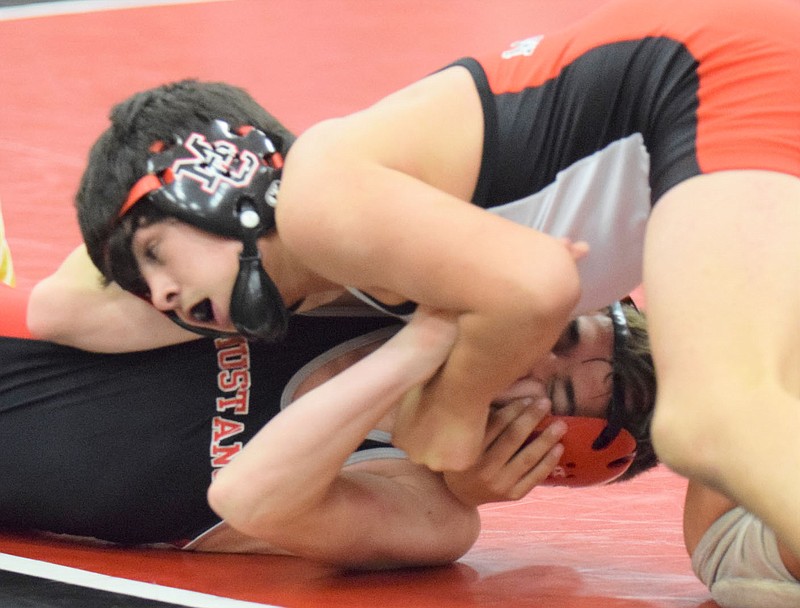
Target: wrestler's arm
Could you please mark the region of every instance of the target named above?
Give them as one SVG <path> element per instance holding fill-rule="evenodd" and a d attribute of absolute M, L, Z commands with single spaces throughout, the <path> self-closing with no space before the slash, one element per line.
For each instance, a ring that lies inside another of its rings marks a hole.
<path fill-rule="evenodd" d="M 28 328 L 36 338 L 97 352 L 121 352 L 151 349 L 196 339 L 198 336 L 179 327 L 150 305 L 113 284 L 104 287 L 99 272 L 89 258 L 85 246 L 81 245 L 70 253 L 55 272 L 38 283 L 31 292 L 28 304 L 27 317 Z"/>
<path fill-rule="evenodd" d="M 421 506 L 438 505 L 445 515 L 452 512 L 454 518 L 451 523 L 459 528 L 455 530 L 445 529 L 441 537 L 428 539 L 437 545 L 438 553 L 452 546 L 454 554 L 474 539 L 475 512 L 473 508 L 485 503 L 516 500 L 524 496 L 545 479 L 557 463 L 562 452 L 560 444 L 556 443 L 562 434 L 551 427 L 520 450 L 520 446 L 530 437 L 530 432 L 541 420 L 546 410 L 532 406 L 524 400 L 518 400 L 493 411 L 486 435 L 484 452 L 476 465 L 463 472 L 445 474 L 446 492 L 440 475 L 396 457 L 384 458 L 378 455 L 345 466 L 344 472 L 402 479 L 410 491 L 413 486 L 417 504 Z M 290 553 L 284 549 L 258 538 L 245 535 L 224 522 L 192 543 L 190 549 L 194 551 L 281 554 Z M 426 554 L 422 563 L 405 556 L 402 561 L 386 562 L 382 565 L 419 565 L 430 562 Z M 465 509 L 453 504 L 453 496 L 469 508 Z"/>
<path fill-rule="evenodd" d="M 387 292 L 434 308 L 459 312 L 459 337 L 443 369 L 427 384 L 416 407 L 408 407 L 396 431 L 395 440 L 413 459 L 437 470 L 466 468 L 478 457 L 490 401 L 550 349 L 565 325 L 579 296 L 577 268 L 567 248 L 557 239 L 493 215 L 469 203 L 480 159 L 482 120 L 480 105 L 468 75 L 451 73 L 441 85 L 430 81 L 359 114 L 318 125 L 301 136 L 287 159 L 276 213 L 279 233 L 290 249 L 314 270 L 340 284 L 358 287 L 379 297 Z"/>
<path fill-rule="evenodd" d="M 420 311 L 411 322 L 383 346 L 343 372 L 299 398 L 266 425 L 230 464 L 220 471 L 209 490 L 209 503 L 227 524 L 245 534 L 292 554 L 352 568 L 379 568 L 447 563 L 460 557 L 473 544 L 479 529 L 478 511 L 461 503 L 448 491 L 439 474 L 405 460 L 380 460 L 341 468 L 366 435 L 405 393 L 434 373 L 444 359 L 453 341 L 453 324 L 434 317 L 420 318 Z"/>

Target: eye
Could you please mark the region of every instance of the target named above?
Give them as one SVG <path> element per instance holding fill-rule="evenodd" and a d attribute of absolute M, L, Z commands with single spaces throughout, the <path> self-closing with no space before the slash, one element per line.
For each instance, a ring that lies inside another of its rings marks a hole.
<path fill-rule="evenodd" d="M 580 332 L 577 318 L 569 322 L 567 326 L 552 349 L 552 352 L 557 355 L 566 355 L 576 346 L 580 343 Z"/>
<path fill-rule="evenodd" d="M 150 243 L 144 248 L 144 258 L 148 261 L 154 263 L 158 263 L 157 250 L 156 246 Z"/>

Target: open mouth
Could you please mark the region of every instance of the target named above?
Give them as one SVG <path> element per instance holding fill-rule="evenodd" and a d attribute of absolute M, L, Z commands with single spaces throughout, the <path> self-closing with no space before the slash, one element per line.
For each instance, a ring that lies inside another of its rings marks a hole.
<path fill-rule="evenodd" d="M 210 323 L 214 321 L 214 313 L 210 299 L 206 298 L 191 308 L 189 312 L 190 317 L 195 321 L 202 323 Z"/>

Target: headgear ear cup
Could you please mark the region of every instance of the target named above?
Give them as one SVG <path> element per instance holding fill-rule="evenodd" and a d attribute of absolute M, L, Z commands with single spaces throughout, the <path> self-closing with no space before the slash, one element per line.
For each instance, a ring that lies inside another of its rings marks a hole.
<path fill-rule="evenodd" d="M 282 340 L 287 331 L 289 313 L 276 286 L 264 269 L 254 240 L 247 239 L 240 257 L 240 267 L 232 292 L 230 315 L 238 331 L 247 338 L 274 342 Z"/>
<path fill-rule="evenodd" d="M 602 418 L 571 416 L 547 416 L 537 426 L 528 442 L 532 441 L 548 426 L 557 419 L 567 424 L 567 430 L 560 442 L 564 447 L 564 451 L 555 469 L 541 485 L 581 487 L 608 483 L 625 473 L 632 463 L 636 453 L 636 439 L 624 428 L 605 448 L 598 450 L 592 447 L 593 441 L 606 425 L 606 420 Z"/>

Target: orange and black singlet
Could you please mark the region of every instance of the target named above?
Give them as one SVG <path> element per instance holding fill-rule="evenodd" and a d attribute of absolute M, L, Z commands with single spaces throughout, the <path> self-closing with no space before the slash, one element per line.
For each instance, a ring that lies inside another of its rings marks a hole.
<path fill-rule="evenodd" d="M 697 174 L 734 169 L 764 169 L 800 176 L 800 3 L 793 0 L 674 0 L 613 0 L 585 18 L 561 31 L 515 42 L 502 52 L 479 58 L 463 58 L 454 64 L 470 71 L 482 101 L 485 133 L 482 165 L 473 202 L 494 212 L 552 235 L 590 242 L 592 253 L 580 262 L 583 297 L 576 313 L 596 309 L 630 291 L 640 283 L 644 228 L 652 206 L 669 188 Z"/>

